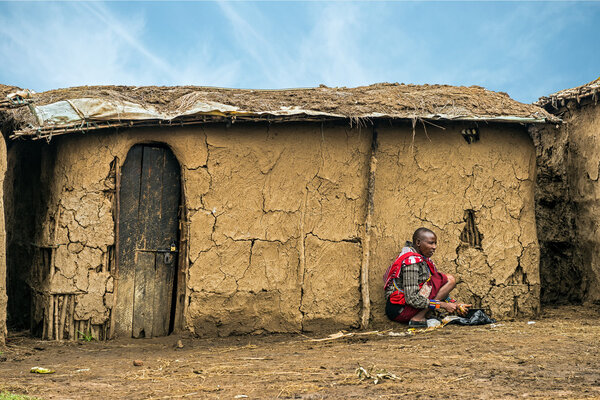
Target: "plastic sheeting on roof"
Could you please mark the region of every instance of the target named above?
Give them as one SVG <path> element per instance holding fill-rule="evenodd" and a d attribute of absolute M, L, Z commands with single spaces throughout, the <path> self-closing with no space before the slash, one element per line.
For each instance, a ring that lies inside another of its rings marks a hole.
<path fill-rule="evenodd" d="M 182 117 L 192 117 L 196 115 L 283 115 L 304 115 L 338 117 L 342 118 L 345 116 L 302 109 L 298 107 L 282 107 L 278 110 L 255 113 L 241 111 L 236 107 L 214 102 L 197 102 L 187 108 L 178 110 L 172 113 L 162 113 L 153 108 L 126 101 L 116 101 L 93 98 L 83 98 L 60 101 L 45 105 L 33 106 L 38 121 L 42 127 L 74 125 L 92 121 L 133 121 L 156 120 L 170 121 Z"/>
<path fill-rule="evenodd" d="M 171 113 L 162 113 L 151 107 L 144 107 L 138 104 L 126 101 L 110 101 L 92 98 L 83 98 L 79 99 L 65 100 L 46 105 L 34 106 L 34 111 L 41 126 L 73 125 L 89 121 L 124 121 L 163 120 L 167 121 L 182 117 L 188 117 L 198 115 L 228 115 L 243 114 L 248 115 L 252 114 L 261 115 L 267 114 L 274 115 L 318 115 L 334 117 L 343 117 L 342 115 L 306 110 L 296 107 L 282 107 L 281 109 L 262 113 L 253 113 L 241 111 L 236 107 L 214 102 L 197 102 L 188 108 Z"/>
<path fill-rule="evenodd" d="M 182 117 L 192 117 L 198 115 L 218 115 L 222 116 L 231 115 L 266 115 L 287 116 L 296 115 L 319 116 L 339 118 L 345 118 L 345 116 L 321 111 L 307 110 L 297 107 L 282 107 L 276 110 L 261 112 L 247 112 L 232 106 L 213 102 L 198 102 L 185 109 L 180 109 L 172 113 L 160 112 L 153 108 L 126 101 L 117 101 L 92 98 L 83 98 L 79 99 L 65 100 L 45 105 L 34 106 L 34 111 L 39 122 L 42 127 L 75 125 L 86 122 L 111 121 L 135 121 L 158 120 L 170 121 Z M 540 122 L 543 120 L 533 117 L 498 116 L 488 117 L 479 117 L 455 115 L 432 114 L 418 117 L 422 118 L 460 120 L 491 120 L 511 122 Z M 377 112 L 359 116 L 363 118 L 377 118 L 388 117 L 393 118 L 397 116 Z"/>

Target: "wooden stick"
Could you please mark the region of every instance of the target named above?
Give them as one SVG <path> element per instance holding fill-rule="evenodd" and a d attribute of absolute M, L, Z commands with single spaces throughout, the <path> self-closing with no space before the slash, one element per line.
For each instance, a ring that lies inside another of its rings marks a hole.
<path fill-rule="evenodd" d="M 47 308 L 47 314 L 46 312 L 47 319 L 46 324 L 47 322 L 47 336 L 44 338 L 48 340 L 52 339 L 53 335 L 53 305 L 54 300 L 53 295 L 48 295 L 47 305 L 46 310 Z"/>
<path fill-rule="evenodd" d="M 59 295 L 53 295 L 54 299 L 54 339 L 58 341 L 59 321 Z"/>
<path fill-rule="evenodd" d="M 56 249 L 56 245 L 58 232 L 59 220 L 60 220 L 61 212 L 60 205 L 55 216 L 55 223 L 53 235 L 53 240 L 51 252 L 50 271 L 50 280 L 54 276 L 55 270 Z"/>
<path fill-rule="evenodd" d="M 15 131 L 10 137 L 12 139 L 24 136 L 32 136 L 33 141 L 44 138 L 49 138 L 69 133 L 84 133 L 90 131 L 104 129 L 139 127 L 172 126 L 201 125 L 207 123 L 220 123 L 228 121 L 229 117 L 206 115 L 202 119 L 196 118 L 189 120 L 168 121 L 170 123 L 161 123 L 160 120 L 153 120 L 109 122 L 94 122 L 94 125 L 79 126 L 67 125 L 49 127 L 29 128 Z M 246 117 L 237 115 L 236 120 L 241 121 L 274 123 L 283 122 L 305 122 L 312 121 L 316 122 L 329 121 L 339 121 L 347 119 L 346 117 L 326 116 L 271 116 L 263 117 L 250 115 Z"/>
<path fill-rule="evenodd" d="M 43 323 L 42 339 L 47 339 L 47 335 L 48 331 L 47 322 L 48 319 L 47 314 L 47 308 L 49 307 L 45 307 L 45 310 L 43 314 Z"/>
<path fill-rule="evenodd" d="M 181 189 L 181 198 L 180 202 L 181 206 L 180 226 L 179 250 L 176 286 L 175 307 L 175 312 L 173 324 L 173 332 L 179 332 L 183 327 L 183 321 L 185 313 L 185 307 L 186 303 L 185 299 L 186 291 L 186 282 L 188 266 L 188 259 L 189 231 L 186 193 L 185 184 L 185 168 L 182 167 L 180 175 Z"/>
<path fill-rule="evenodd" d="M 361 328 L 364 329 L 368 327 L 370 315 L 369 273 L 370 247 L 372 216 L 374 211 L 374 200 L 375 178 L 377 163 L 376 153 L 377 149 L 377 132 L 374 126 L 372 137 L 368 184 L 367 187 L 367 206 L 365 222 L 365 235 L 363 241 L 363 253 L 361 271 L 361 289 L 362 299 L 361 322 Z"/>
<path fill-rule="evenodd" d="M 98 325 L 94 325 L 90 323 L 91 327 L 90 332 L 93 338 L 97 339 L 95 340 L 100 340 L 100 335 L 99 337 L 100 330 Z"/>
<path fill-rule="evenodd" d="M 118 282 L 119 264 L 119 251 L 120 247 L 119 245 L 120 223 L 120 197 L 121 175 L 121 169 L 119 157 L 115 157 L 115 233 L 114 260 L 113 267 L 111 271 L 111 274 L 113 278 L 113 302 L 111 309 L 109 323 L 109 335 L 108 339 L 114 338 L 114 323 L 115 305 L 117 301 Z"/>
<path fill-rule="evenodd" d="M 73 341 L 77 337 L 75 336 L 74 317 L 75 295 L 69 295 L 69 299 L 70 299 L 69 303 L 68 322 L 68 328 L 67 330 L 69 334 L 69 340 Z"/>
<path fill-rule="evenodd" d="M 299 259 L 297 276 L 300 289 L 300 302 L 299 309 L 301 316 L 300 329 L 303 330 L 304 318 L 303 305 L 303 299 L 306 264 L 306 242 L 307 232 L 305 232 L 305 223 L 307 211 L 308 196 L 309 188 L 305 187 L 303 200 L 301 207 L 299 226 L 300 236 L 298 244 L 299 248 Z"/>
<path fill-rule="evenodd" d="M 68 299 L 69 295 L 63 295 L 62 298 L 63 298 L 61 311 L 60 314 L 60 318 L 59 331 L 58 338 L 59 340 L 63 340 L 65 328 L 67 311 L 68 305 Z"/>

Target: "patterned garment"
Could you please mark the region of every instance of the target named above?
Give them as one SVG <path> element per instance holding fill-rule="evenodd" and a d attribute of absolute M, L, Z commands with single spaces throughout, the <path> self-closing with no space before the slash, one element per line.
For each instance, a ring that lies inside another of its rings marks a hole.
<path fill-rule="evenodd" d="M 385 289 L 386 300 L 388 300 L 391 294 L 398 288 L 404 292 L 406 304 L 417 309 L 421 309 L 428 308 L 429 304 L 429 298 L 419 293 L 420 289 L 419 285 L 428 280 L 431 274 L 427 264 L 424 260 L 423 262 L 417 263 L 402 267 L 399 277 L 392 280 Z M 406 242 L 405 246 L 402 250 L 401 255 L 409 251 L 416 252 L 411 242 Z"/>

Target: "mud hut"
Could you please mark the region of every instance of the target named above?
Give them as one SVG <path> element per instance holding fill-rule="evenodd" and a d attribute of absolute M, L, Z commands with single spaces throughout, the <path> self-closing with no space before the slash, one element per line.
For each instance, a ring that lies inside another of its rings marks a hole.
<path fill-rule="evenodd" d="M 495 317 L 536 315 L 539 307 L 539 254 L 534 211 L 535 150 L 527 129 L 557 119 L 536 106 L 521 104 L 505 95 L 480 88 L 431 85 L 380 84 L 354 88 L 317 88 L 282 90 L 243 90 L 197 87 L 80 87 L 33 94 L 27 106 L 3 112 L 16 122 L 3 130 L 8 137 L 8 169 L 5 188 L 9 279 L 9 322 L 32 330 L 46 339 L 74 339 L 80 332 L 102 338 L 119 336 L 148 337 L 184 330 L 203 335 L 329 330 L 385 323 L 381 276 L 415 228 L 424 225 L 438 232 L 440 242 L 436 259 L 441 269 L 459 277 L 457 297 L 487 309 Z"/>
<path fill-rule="evenodd" d="M 532 129 L 533 137 L 536 143 L 539 170 L 536 197 L 536 205 L 538 212 L 538 233 L 542 252 L 541 263 L 542 301 L 549 303 L 588 302 L 600 303 L 600 238 L 599 234 L 600 186 L 598 182 L 600 159 L 600 107 L 597 102 L 600 92 L 600 78 L 579 87 L 563 90 L 540 99 L 536 104 L 563 120 L 561 125 L 539 125 Z"/>
<path fill-rule="evenodd" d="M 4 219 L 4 199 L 0 196 L 0 346 L 4 344 L 7 331 L 6 321 L 7 299 L 6 248 L 6 233 Z M 0 84 L 0 135 L 2 138 L 0 141 L 0 188 L 3 188 L 7 164 L 6 143 L 2 134 L 2 129 L 6 128 L 10 130 L 12 126 L 12 121 L 9 115 L 2 112 L 19 106 L 16 101 L 13 101 L 9 95 L 20 89 L 13 86 L 8 86 Z"/>

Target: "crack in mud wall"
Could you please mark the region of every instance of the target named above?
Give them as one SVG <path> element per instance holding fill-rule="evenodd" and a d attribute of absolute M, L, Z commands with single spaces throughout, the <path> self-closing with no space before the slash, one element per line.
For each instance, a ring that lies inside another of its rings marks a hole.
<path fill-rule="evenodd" d="M 462 127 L 457 124 L 444 130 L 432 128 L 417 133 L 413 141 L 411 135 L 398 135 L 399 127 L 378 128 L 379 149 L 375 193 L 374 237 L 372 254 L 371 293 L 381 292 L 381 276 L 397 256 L 405 241 L 410 239 L 415 228 L 424 225 L 438 234 L 438 248 L 433 258 L 441 271 L 455 275 L 458 283 L 453 297 L 485 309 L 497 318 L 535 315 L 539 308 L 539 252 L 535 229 L 534 206 L 535 152 L 525 129 L 496 126 L 480 127 L 480 141 L 468 145 L 460 134 Z M 477 229 L 482 236 L 480 246 L 472 246 L 460 240 L 466 225 L 465 212 L 471 212 Z M 374 297 L 373 321 L 384 322 L 384 297 Z"/>
<path fill-rule="evenodd" d="M 572 99 L 557 111 L 565 123 L 556 128 L 549 127 L 532 131 L 538 154 L 538 165 L 542 173 L 536 196 L 536 204 L 538 212 L 538 230 L 542 254 L 541 272 L 544 288 L 542 300 L 547 303 L 586 302 L 600 304 L 600 200 L 600 185 L 598 184 L 600 171 L 600 108 L 592 98 L 579 103 Z"/>
<path fill-rule="evenodd" d="M 113 258 L 115 177 L 111 165 L 116 156 L 122 163 L 134 143 L 166 142 L 182 165 L 189 235 L 185 327 L 200 336 L 271 332 L 321 331 L 360 326 L 361 320 L 361 280 L 372 130 L 334 124 L 212 125 L 188 128 L 142 129 L 60 137 L 54 140 L 57 151 L 50 187 L 50 202 L 39 227 L 39 240 L 51 248 L 51 275 L 46 281 L 44 295 L 35 299 L 39 315 L 55 322 L 45 324 L 46 338 L 72 338 L 73 332 L 88 331 L 100 338 L 105 337 L 114 301 Z M 413 144 L 410 124 L 379 129 L 378 167 L 375 174 L 369 274 L 373 322 L 385 318 L 380 277 L 415 228 L 424 224 L 438 232 L 440 244 L 436 259 L 441 269 L 459 277 L 458 297 L 488 309 L 496 316 L 536 314 L 539 302 L 538 251 L 533 214 L 534 153 L 532 144 L 523 129 L 482 127 L 480 141 L 468 145 L 462 138 L 459 125 L 445 130 L 428 129 L 431 141 L 419 133 Z M 474 226 L 482 234 L 480 246 L 469 246 L 460 240 L 467 210 L 471 210 Z"/>

